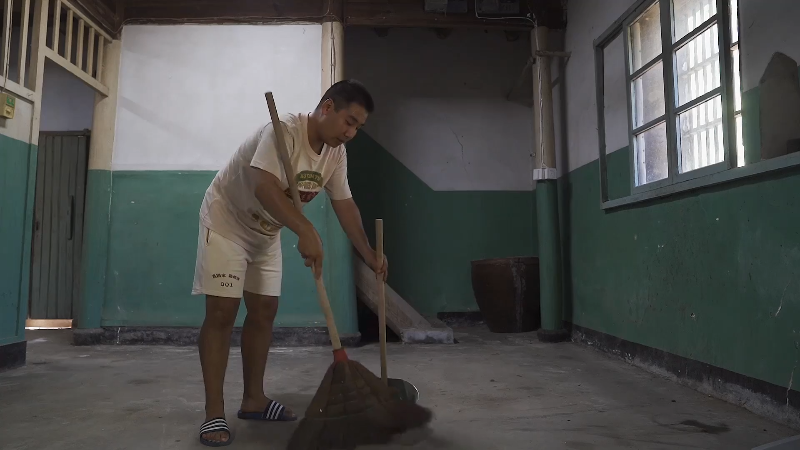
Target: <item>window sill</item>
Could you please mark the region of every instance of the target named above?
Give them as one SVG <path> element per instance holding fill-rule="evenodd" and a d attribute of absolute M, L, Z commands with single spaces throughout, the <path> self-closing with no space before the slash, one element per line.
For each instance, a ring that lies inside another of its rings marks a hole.
<path fill-rule="evenodd" d="M 675 194 L 723 184 L 764 174 L 788 169 L 800 165 L 800 151 L 771 159 L 760 161 L 741 167 L 730 169 L 651 190 L 633 194 L 617 199 L 605 201 L 601 205 L 603 210 L 610 210 L 633 204 L 643 203 L 652 200 L 667 197 Z"/>

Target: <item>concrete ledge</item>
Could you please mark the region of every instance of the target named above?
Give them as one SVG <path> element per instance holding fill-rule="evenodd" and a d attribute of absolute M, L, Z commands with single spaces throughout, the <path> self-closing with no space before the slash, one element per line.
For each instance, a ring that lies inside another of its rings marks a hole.
<path fill-rule="evenodd" d="M 99 329 L 73 329 L 73 344 L 77 346 L 102 344 L 109 345 L 158 345 L 193 346 L 197 344 L 200 329 L 188 327 L 106 327 Z M 273 330 L 273 346 L 331 346 L 327 328 L 296 327 L 278 327 Z M 343 346 L 348 347 L 357 346 L 362 338 L 359 332 L 354 334 L 342 334 L 340 338 Z M 241 346 L 241 328 L 234 328 L 231 340 L 231 346 Z"/>
<path fill-rule="evenodd" d="M 572 340 L 622 359 L 629 363 L 642 369 L 722 400 L 745 408 L 756 414 L 796 429 L 800 429 L 800 391 L 770 383 L 705 363 L 687 358 L 576 325 L 572 323 Z"/>
<path fill-rule="evenodd" d="M 14 343 L 0 346 L 0 372 L 17 368 L 24 366 L 26 363 L 26 356 L 27 342 L 24 341 Z"/>

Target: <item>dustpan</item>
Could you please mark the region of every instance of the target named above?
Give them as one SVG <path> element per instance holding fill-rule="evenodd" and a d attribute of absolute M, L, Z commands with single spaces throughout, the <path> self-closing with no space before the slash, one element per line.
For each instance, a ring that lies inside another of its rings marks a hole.
<path fill-rule="evenodd" d="M 415 386 L 406 380 L 394 378 L 388 378 L 387 381 L 388 386 L 396 390 L 398 398 L 403 401 L 409 401 L 415 403 L 419 400 L 419 391 Z"/>
<path fill-rule="evenodd" d="M 385 282 L 378 280 L 379 304 L 379 327 L 381 362 L 381 378 L 384 383 L 394 390 L 396 396 L 401 400 L 416 403 L 419 398 L 419 391 L 413 384 L 405 380 L 396 378 L 388 378 L 387 371 L 386 317 Z M 383 238 L 383 219 L 376 219 L 376 235 L 378 260 L 382 261 L 384 257 Z"/>

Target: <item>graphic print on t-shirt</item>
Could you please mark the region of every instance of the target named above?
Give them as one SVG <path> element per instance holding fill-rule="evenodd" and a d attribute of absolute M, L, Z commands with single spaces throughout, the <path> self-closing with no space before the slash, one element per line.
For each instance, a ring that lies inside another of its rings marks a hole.
<path fill-rule="evenodd" d="M 304 204 L 308 203 L 316 197 L 322 188 L 323 177 L 319 172 L 308 170 L 306 170 L 296 174 L 295 179 L 301 201 Z M 289 188 L 286 188 L 285 193 L 291 200 L 291 192 Z"/>
<path fill-rule="evenodd" d="M 226 166 L 219 171 L 206 192 L 200 212 L 202 222 L 205 226 L 250 251 L 260 251 L 270 245 L 274 237 L 279 236 L 283 226 L 266 211 L 255 194 L 259 181 L 258 170 L 272 173 L 282 184 L 287 182 L 278 150 L 273 127 L 268 123 L 253 131 L 239 147 Z M 351 198 L 347 177 L 347 159 L 344 145 L 333 147 L 325 146 L 319 154 L 309 146 L 308 131 L 308 114 L 283 114 L 281 121 L 285 128 L 291 163 L 296 175 L 293 180 L 297 186 L 303 204 L 311 202 L 323 188 L 332 200 L 342 200 Z M 291 192 L 285 188 L 285 195 L 291 200 Z"/>
<path fill-rule="evenodd" d="M 323 177 L 319 172 L 308 170 L 299 172 L 295 177 L 295 181 L 302 204 L 308 203 L 316 197 L 322 189 Z M 263 218 L 253 210 L 249 208 L 248 212 L 253 221 L 258 223 L 263 230 L 269 235 L 275 234 L 282 226 L 273 224 Z M 290 189 L 286 188 L 284 192 L 291 202 L 292 198 Z"/>

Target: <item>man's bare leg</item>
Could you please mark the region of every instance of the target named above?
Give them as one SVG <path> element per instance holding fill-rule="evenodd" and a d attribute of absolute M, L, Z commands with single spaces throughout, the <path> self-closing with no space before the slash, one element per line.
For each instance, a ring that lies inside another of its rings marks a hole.
<path fill-rule="evenodd" d="M 273 327 L 278 308 L 278 297 L 261 295 L 245 291 L 244 296 L 247 313 L 242 330 L 241 347 L 243 370 L 244 392 L 241 408 L 242 412 L 263 412 L 267 406 L 270 400 L 264 393 L 264 381 L 265 368 L 272 339 Z M 284 411 L 287 415 L 295 416 L 288 408 Z"/>
<path fill-rule="evenodd" d="M 199 337 L 199 347 L 200 359 L 205 388 L 206 404 L 205 403 L 206 421 L 216 417 L 225 417 L 223 387 L 230 349 L 230 343 L 232 331 L 240 303 L 239 299 L 212 296 L 208 295 L 206 299 L 206 313 Z M 225 442 L 230 438 L 226 432 L 206 433 L 203 438 L 218 442 Z"/>

